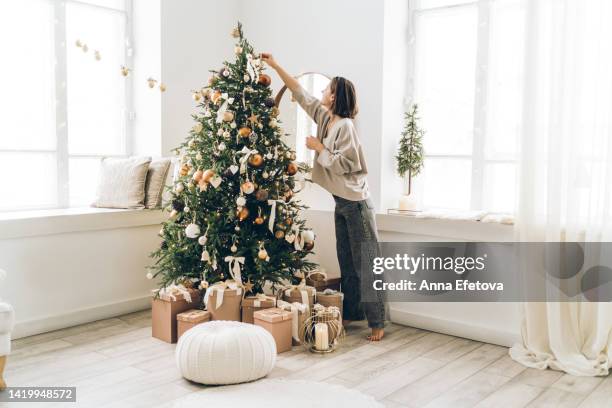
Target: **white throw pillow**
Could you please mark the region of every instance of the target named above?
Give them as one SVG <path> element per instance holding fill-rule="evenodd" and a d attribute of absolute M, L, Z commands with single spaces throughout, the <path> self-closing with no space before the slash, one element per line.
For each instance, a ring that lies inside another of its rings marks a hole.
<path fill-rule="evenodd" d="M 152 209 L 161 207 L 162 201 L 162 195 L 167 184 L 167 179 L 172 159 L 166 158 L 152 160 L 149 166 L 146 179 L 145 192 L 145 207 L 148 209 Z"/>
<path fill-rule="evenodd" d="M 92 206 L 103 208 L 113 208 L 140 209 L 144 208 L 146 178 L 149 166 L 151 161 L 151 157 L 132 157 L 130 158 L 104 158 L 101 162 L 101 166 L 97 193 L 97 197 Z"/>

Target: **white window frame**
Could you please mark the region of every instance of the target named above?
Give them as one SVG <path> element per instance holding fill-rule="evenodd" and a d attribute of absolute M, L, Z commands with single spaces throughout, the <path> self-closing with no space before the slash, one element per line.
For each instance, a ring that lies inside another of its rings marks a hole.
<path fill-rule="evenodd" d="M 69 169 L 69 162 L 71 158 L 125 157 L 130 155 L 133 149 L 132 132 L 133 106 L 133 86 L 131 76 L 126 77 L 125 96 L 125 106 L 122 136 L 124 147 L 124 154 L 118 155 L 89 155 L 69 154 L 68 143 L 67 80 L 67 53 L 66 22 L 66 4 L 71 3 L 93 8 L 101 9 L 123 14 L 126 22 L 125 33 L 126 37 L 125 58 L 126 66 L 133 66 L 133 7 L 132 0 L 125 0 L 125 10 L 118 9 L 76 0 L 48 0 L 52 2 L 55 22 L 54 35 L 54 51 L 56 60 L 55 71 L 55 83 L 48 86 L 54 86 L 55 92 L 56 144 L 55 149 L 0 149 L 0 153 L 48 153 L 56 155 L 57 175 L 57 196 L 56 205 L 49 207 L 38 207 L 32 206 L 7 210 L 13 211 L 55 208 L 70 208 Z M 119 66 L 116 72 L 119 76 Z"/>
<path fill-rule="evenodd" d="M 472 148 L 471 154 L 429 154 L 425 152 L 424 158 L 439 159 L 471 159 L 472 171 L 470 205 L 470 210 L 485 210 L 483 193 L 485 182 L 485 169 L 487 164 L 517 164 L 517 159 L 485 159 L 485 146 L 487 126 L 487 119 L 486 112 L 488 89 L 489 32 L 490 6 L 491 0 L 474 0 L 469 2 L 439 6 L 424 9 L 420 7 L 421 0 L 409 0 L 409 38 L 416 38 L 415 24 L 417 15 L 421 13 L 433 12 L 443 10 L 471 7 L 476 7 L 478 15 L 477 20 L 477 43 L 475 71 L 474 108 Z M 415 79 L 416 41 L 408 41 L 408 64 L 407 101 L 415 101 L 415 92 L 416 86 Z"/>

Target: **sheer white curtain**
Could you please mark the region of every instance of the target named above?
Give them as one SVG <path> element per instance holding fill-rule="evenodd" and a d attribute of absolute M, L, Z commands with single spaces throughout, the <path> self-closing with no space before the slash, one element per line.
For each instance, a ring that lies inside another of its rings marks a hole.
<path fill-rule="evenodd" d="M 612 2 L 608 0 L 525 0 L 525 35 L 524 86 L 519 167 L 519 199 L 517 215 L 517 239 L 521 241 L 611 241 L 612 231 L 612 23 Z M 612 303 L 549 303 L 524 303 L 523 343 L 511 349 L 513 359 L 531 367 L 560 369 L 574 375 L 594 376 L 607 374 L 612 365 Z"/>

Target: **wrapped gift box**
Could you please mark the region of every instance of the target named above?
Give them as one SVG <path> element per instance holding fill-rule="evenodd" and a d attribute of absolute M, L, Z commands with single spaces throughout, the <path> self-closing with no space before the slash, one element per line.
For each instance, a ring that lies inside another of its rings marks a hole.
<path fill-rule="evenodd" d="M 290 303 L 280 300 L 277 303 L 277 307 L 292 313 L 292 342 L 294 346 L 301 345 L 305 341 L 306 322 L 310 315 L 310 308 L 306 305 L 298 302 Z"/>
<path fill-rule="evenodd" d="M 186 331 L 199 324 L 204 323 L 210 321 L 211 315 L 209 311 L 202 310 L 196 309 L 192 309 L 185 312 L 181 313 L 177 315 L 177 339 L 179 339 Z"/>
<path fill-rule="evenodd" d="M 271 308 L 269 309 L 261 310 L 254 313 L 254 321 L 255 325 L 261 326 L 271 333 L 275 340 L 277 349 L 277 353 L 280 353 L 291 350 L 292 344 L 292 313 L 288 311 L 277 308 Z"/>
<path fill-rule="evenodd" d="M 340 310 L 340 314 L 342 315 L 343 307 L 344 294 L 336 290 L 331 289 L 327 289 L 321 292 L 317 292 L 317 303 L 322 305 L 326 307 L 335 306 Z"/>
<path fill-rule="evenodd" d="M 323 291 L 326 289 L 332 289 L 340 292 L 341 278 L 328 278 L 326 271 L 316 270 L 308 273 L 306 280 L 306 285 L 314 287 L 318 292 Z"/>
<path fill-rule="evenodd" d="M 211 320 L 241 321 L 241 305 L 243 292 L 241 288 L 234 288 L 216 284 L 208 288 L 205 299 L 206 309 L 211 313 Z"/>
<path fill-rule="evenodd" d="M 272 308 L 276 306 L 276 298 L 272 296 L 262 295 L 258 295 L 245 297 L 242 301 L 242 322 L 253 324 L 254 322 L 254 312 L 261 310 Z"/>
<path fill-rule="evenodd" d="M 200 305 L 200 294 L 199 290 L 193 289 L 184 289 L 184 292 L 178 290 L 160 291 L 152 300 L 152 336 L 168 343 L 175 343 L 177 340 L 177 315 Z M 187 297 L 184 293 L 188 293 Z"/>
<path fill-rule="evenodd" d="M 314 305 L 316 294 L 316 289 L 313 287 L 305 285 L 292 285 L 282 289 L 282 300 L 289 303 L 293 303 L 296 302 L 308 305 L 311 310 Z"/>

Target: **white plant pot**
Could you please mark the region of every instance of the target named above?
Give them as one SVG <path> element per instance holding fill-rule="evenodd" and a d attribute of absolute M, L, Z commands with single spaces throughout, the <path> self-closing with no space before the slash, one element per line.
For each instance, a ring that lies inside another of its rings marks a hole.
<path fill-rule="evenodd" d="M 411 195 L 404 195 L 400 197 L 398 209 L 402 211 L 418 211 L 418 201 L 414 194 L 409 194 Z"/>

